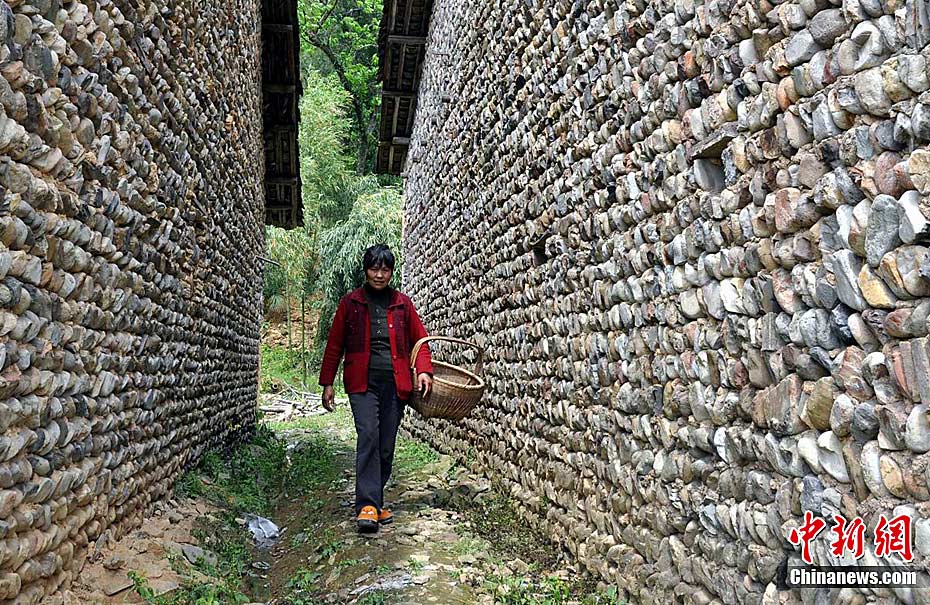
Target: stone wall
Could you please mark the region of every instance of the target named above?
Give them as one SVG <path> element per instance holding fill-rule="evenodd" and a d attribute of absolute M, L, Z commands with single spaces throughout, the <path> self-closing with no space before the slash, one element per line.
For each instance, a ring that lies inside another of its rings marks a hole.
<path fill-rule="evenodd" d="M 775 591 L 779 569 L 800 553 L 786 538 L 808 510 L 832 523 L 834 512 L 866 520 L 866 555 L 858 564 L 874 564 L 872 532 L 879 514 L 910 514 L 915 524 L 914 566 L 927 570 L 930 552 L 930 339 L 930 148 L 930 4 L 925 0 L 714 0 L 461 2 L 436 0 L 408 166 L 404 282 L 431 332 L 476 340 L 488 347 L 484 407 L 459 424 L 408 417 L 408 429 L 500 478 L 530 518 L 576 553 L 591 571 L 624 587 L 633 603 L 799 603 L 801 593 Z M 865 603 L 865 594 L 850 590 L 804 594 L 805 603 Z M 883 600 L 928 603 L 930 590 L 878 591 Z M 815 561 L 828 565 L 829 525 L 814 545 Z M 450 359 L 466 364 L 470 356 L 450 352 Z"/>
<path fill-rule="evenodd" d="M 196 1 L 192 0 L 6 0 L 0 3 L 0 234 L 0 603 L 56 604 L 55 590 L 73 579 L 96 540 L 119 536 L 138 523 L 150 502 L 166 494 L 181 471 L 207 448 L 227 445 L 251 432 L 256 391 L 262 278 L 255 256 L 263 246 L 263 213 L 259 3 L 255 0 Z"/>

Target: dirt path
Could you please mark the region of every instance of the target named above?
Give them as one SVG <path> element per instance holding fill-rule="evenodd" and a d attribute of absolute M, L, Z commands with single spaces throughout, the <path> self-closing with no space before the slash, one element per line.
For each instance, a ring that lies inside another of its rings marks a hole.
<path fill-rule="evenodd" d="M 334 448 L 334 462 L 339 474 L 320 499 L 283 501 L 274 518 L 298 538 L 283 541 L 265 556 L 271 567 L 261 598 L 273 598 L 277 595 L 286 595 L 294 577 L 312 578 L 308 593 L 327 603 L 381 603 L 390 596 L 392 603 L 480 603 L 471 587 L 459 579 L 462 536 L 456 531 L 462 520 L 460 514 L 437 505 L 437 490 L 443 484 L 434 478 L 449 472 L 451 460 L 437 455 L 419 444 L 402 440 L 397 451 L 397 472 L 386 493 L 386 505 L 394 511 L 396 523 L 382 527 L 376 534 L 357 534 L 352 507 L 354 495 L 354 434 L 344 406 L 338 413 L 320 418 L 305 428 L 281 430 L 281 436 L 290 443 L 299 444 L 303 438 L 322 431 Z M 287 603 L 286 597 L 278 597 L 276 602 Z M 317 537 L 315 549 L 311 537 Z"/>
<path fill-rule="evenodd" d="M 364 605 L 480 604 L 533 605 L 614 605 L 623 601 L 592 592 L 565 555 L 525 527 L 487 480 L 471 475 L 420 442 L 399 438 L 394 473 L 386 494 L 386 505 L 394 511 L 396 522 L 371 535 L 357 534 L 353 516 L 355 435 L 348 406 L 344 401 L 336 412 L 273 426 L 274 434 L 245 447 L 228 461 L 212 456 L 180 487 L 183 497 L 162 507 L 139 531 L 118 543 L 103 546 L 95 562 L 85 568 L 69 602 L 86 604 L 213 605 L 250 602 L 271 605 L 349 604 Z M 247 530 L 250 510 L 262 514 L 280 527 L 280 536 L 269 547 L 257 548 Z"/>

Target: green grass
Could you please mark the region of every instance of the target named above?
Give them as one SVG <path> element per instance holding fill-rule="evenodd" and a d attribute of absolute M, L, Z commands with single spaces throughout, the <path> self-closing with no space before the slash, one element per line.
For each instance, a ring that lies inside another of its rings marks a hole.
<path fill-rule="evenodd" d="M 146 578 L 142 573 L 131 571 L 127 574 L 133 582 L 133 591 L 142 598 L 145 605 L 241 605 L 249 602 L 249 598 L 243 594 L 234 586 L 224 581 L 212 582 L 203 582 L 188 580 L 179 588 L 169 593 L 156 597 Z"/>
<path fill-rule="evenodd" d="M 476 553 L 486 549 L 488 553 L 488 564 L 499 565 L 518 558 L 527 563 L 528 571 L 517 575 L 488 576 L 483 587 L 500 605 L 560 605 L 579 602 L 583 605 L 620 605 L 624 602 L 617 597 L 617 591 L 597 592 L 593 579 L 587 575 L 581 575 L 570 581 L 546 574 L 545 570 L 557 569 L 561 566 L 559 552 L 549 539 L 530 526 L 521 516 L 513 500 L 505 496 L 500 486 L 494 484 L 484 499 L 455 507 L 470 521 L 470 528 L 451 549 L 459 555 Z"/>
<path fill-rule="evenodd" d="M 307 417 L 303 417 L 287 422 L 267 422 L 267 426 L 276 432 L 299 429 L 308 431 L 326 432 L 330 437 L 335 436 L 344 442 L 354 444 L 355 436 L 354 422 L 350 407 L 347 402 L 337 402 L 334 412 Z"/>
<path fill-rule="evenodd" d="M 241 578 L 252 561 L 251 544 L 251 536 L 246 529 L 241 527 L 236 524 L 234 515 L 225 511 L 216 521 L 207 521 L 204 528 L 196 529 L 193 533 L 200 546 L 216 554 L 218 563 L 214 566 L 200 560 L 194 567 L 206 574 L 216 577 Z"/>
<path fill-rule="evenodd" d="M 237 523 L 235 518 L 248 514 L 272 517 L 277 501 L 284 496 L 306 496 L 309 502 L 319 502 L 313 495 L 329 488 L 338 475 L 333 444 L 320 434 L 303 435 L 290 451 L 285 443 L 269 426 L 259 425 L 252 440 L 235 448 L 228 456 L 222 457 L 216 452 L 207 453 L 196 468 L 184 474 L 175 485 L 176 493 L 181 496 L 202 497 L 219 505 L 224 510 L 212 520 L 202 519 L 193 533 L 201 547 L 217 554 L 215 566 L 200 560 L 193 568 L 210 577 L 210 581 L 196 582 L 192 579 L 169 596 L 155 597 L 144 578 L 136 575 L 136 591 L 147 605 L 235 605 L 250 601 L 238 590 L 252 560 L 251 537 L 247 529 Z M 308 605 L 313 601 L 301 599 L 311 592 L 316 578 L 308 572 L 292 581 L 290 605 Z M 180 556 L 174 555 L 170 562 L 178 573 L 185 574 L 191 569 Z M 321 539 L 319 543 L 337 550 L 343 548 L 332 536 L 329 546 Z"/>
<path fill-rule="evenodd" d="M 301 389 L 302 373 L 299 351 L 290 352 L 285 348 L 268 346 L 263 344 L 261 348 L 261 368 L 260 391 L 266 393 L 280 392 L 284 385 L 290 385 Z M 315 379 L 311 381 L 308 372 L 308 383 L 312 381 L 312 385 L 319 389 Z"/>
<path fill-rule="evenodd" d="M 485 581 L 485 589 L 494 596 L 494 603 L 501 605 L 537 605 L 539 602 L 533 594 L 532 586 L 527 578 L 515 576 L 492 576 Z"/>
<path fill-rule="evenodd" d="M 340 539 L 335 537 L 335 532 L 331 532 L 328 539 L 323 542 L 319 550 L 321 557 L 325 559 L 332 557 L 346 546 L 345 542 Z"/>
<path fill-rule="evenodd" d="M 337 475 L 334 449 L 323 435 L 313 435 L 303 439 L 288 454 L 285 443 L 268 426 L 259 425 L 252 441 L 239 446 L 226 461 L 214 452 L 206 454 L 198 467 L 182 476 L 176 485 L 176 493 L 183 496 L 203 496 L 234 512 L 269 516 L 273 511 L 274 503 L 284 494 L 307 495 L 320 488 L 328 485 Z"/>
<path fill-rule="evenodd" d="M 462 511 L 469 519 L 478 536 L 492 542 L 496 552 L 509 559 L 520 558 L 529 562 L 535 562 L 551 567 L 557 565 L 557 553 L 545 536 L 531 528 L 521 517 L 512 500 L 505 496 L 499 490 L 492 490 L 491 495 L 480 502 L 472 502 Z"/>
<path fill-rule="evenodd" d="M 287 424 L 259 424 L 251 441 L 222 454 L 215 451 L 206 452 L 197 466 L 183 474 L 174 486 L 177 496 L 203 498 L 219 506 L 222 510 L 211 518 L 199 519 L 193 534 L 201 547 L 217 555 L 217 561 L 212 565 L 202 560 L 191 566 L 182 555 L 172 551 L 167 555 L 172 568 L 186 579 L 180 589 L 156 598 L 144 576 L 134 573 L 135 591 L 146 605 L 237 605 L 251 601 L 242 593 L 253 558 L 252 540 L 247 528 L 240 526 L 235 519 L 251 514 L 273 518 L 279 501 L 298 497 L 307 509 L 306 526 L 314 529 L 307 534 L 308 547 L 337 567 L 357 566 L 358 560 L 334 561 L 347 545 L 340 535 L 330 528 L 320 529 L 314 519 L 326 514 L 324 500 L 339 476 L 336 457 L 354 438 L 351 410 L 345 402 L 340 402 L 335 413 L 306 418 Z M 290 364 L 286 351 L 264 347 L 262 386 L 272 383 L 299 385 L 300 364 Z M 291 579 L 284 590 L 288 605 L 310 605 L 318 602 L 319 572 L 301 569 Z M 412 468 L 425 464 L 435 456 L 418 445 L 402 447 L 404 464 Z M 274 429 L 310 429 L 289 437 L 290 447 Z M 372 593 L 359 602 L 374 604 L 386 602 L 383 594 Z"/>
<path fill-rule="evenodd" d="M 389 602 L 387 593 L 381 590 L 374 590 L 363 595 L 357 602 L 358 605 L 385 605 Z"/>
<path fill-rule="evenodd" d="M 325 436 L 318 434 L 313 434 L 300 441 L 290 454 L 291 462 L 286 473 L 287 492 L 293 495 L 306 495 L 321 487 L 330 485 L 338 475 L 336 464 L 336 455 L 333 445 Z"/>
<path fill-rule="evenodd" d="M 284 602 L 290 605 L 309 605 L 319 602 L 311 594 L 318 589 L 317 583 L 322 575 L 318 572 L 305 569 L 299 569 L 288 581 L 286 587 L 289 592 Z"/>
<path fill-rule="evenodd" d="M 411 557 L 408 560 L 407 564 L 413 574 L 420 574 L 423 570 L 425 566 L 423 562 L 418 560 Z"/>
<path fill-rule="evenodd" d="M 181 495 L 201 495 L 233 511 L 263 515 L 270 514 L 275 497 L 282 491 L 285 484 L 288 465 L 284 442 L 279 439 L 267 428 L 259 426 L 252 441 L 239 446 L 228 459 L 224 461 L 215 451 L 206 454 L 197 469 L 183 477 L 177 484 Z"/>
<path fill-rule="evenodd" d="M 457 555 L 474 555 L 489 548 L 485 541 L 468 536 L 462 536 L 452 547 L 453 552 Z"/>
<path fill-rule="evenodd" d="M 306 384 L 302 384 L 303 376 L 299 349 L 291 352 L 284 347 L 275 347 L 261 344 L 261 372 L 259 389 L 261 393 L 277 393 L 289 386 L 302 391 L 317 393 L 322 393 L 322 388 L 318 383 L 320 362 L 312 352 L 307 352 L 308 365 Z M 340 372 L 338 370 L 334 385 L 336 396 L 344 397 L 345 393 Z"/>
<path fill-rule="evenodd" d="M 582 601 L 582 605 L 625 605 L 626 601 L 620 597 L 619 592 L 615 586 L 610 586 L 604 591 L 600 591 L 592 595 L 585 597 Z"/>
<path fill-rule="evenodd" d="M 353 558 L 338 561 L 335 566 L 338 569 L 343 569 L 353 567 L 358 565 L 362 562 L 361 559 Z"/>
<path fill-rule="evenodd" d="M 484 590 L 493 596 L 495 605 L 566 605 L 579 603 L 579 597 L 574 594 L 573 586 L 565 580 L 556 576 L 546 576 L 541 579 L 535 574 L 533 578 L 521 576 L 503 576 L 493 575 L 485 580 Z M 615 587 L 610 587 L 607 591 L 588 594 L 580 598 L 581 605 L 622 605 L 626 602 L 619 598 Z"/>
<path fill-rule="evenodd" d="M 439 455 L 430 447 L 418 441 L 408 439 L 398 438 L 397 446 L 395 451 L 394 468 L 398 474 L 412 474 L 439 460 Z"/>

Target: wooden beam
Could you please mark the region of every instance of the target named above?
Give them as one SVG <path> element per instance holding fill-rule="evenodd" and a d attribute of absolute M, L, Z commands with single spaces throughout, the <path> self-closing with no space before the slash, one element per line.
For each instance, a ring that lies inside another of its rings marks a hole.
<path fill-rule="evenodd" d="M 400 103 L 396 102 L 394 105 L 394 110 L 392 113 L 392 119 L 390 133 L 392 137 L 397 133 L 397 129 L 399 116 Z"/>
<path fill-rule="evenodd" d="M 293 32 L 293 25 L 289 24 L 277 23 L 266 23 L 262 22 L 262 29 L 266 29 L 271 31 L 284 32 Z"/>
<path fill-rule="evenodd" d="M 389 31 L 393 31 L 396 26 L 397 10 L 397 5 L 399 0 L 390 0 L 390 18 Z"/>
<path fill-rule="evenodd" d="M 276 93 L 296 93 L 296 85 L 290 84 L 277 84 L 267 83 L 262 86 L 262 88 L 264 91 Z"/>
<path fill-rule="evenodd" d="M 390 44 L 417 45 L 424 45 L 427 41 L 426 37 L 422 36 L 394 35 L 389 35 L 387 42 Z"/>
<path fill-rule="evenodd" d="M 406 91 L 384 90 L 382 92 L 382 96 L 402 99 L 405 98 L 410 99 L 414 99 L 417 97 L 417 93 L 414 91 Z"/>
<path fill-rule="evenodd" d="M 406 0 L 406 7 L 404 25 L 404 32 L 410 32 L 410 23 L 412 10 L 413 0 Z"/>
<path fill-rule="evenodd" d="M 392 140 L 392 145 L 405 146 L 409 145 L 410 141 L 410 137 L 399 137 L 395 136 Z"/>
<path fill-rule="evenodd" d="M 414 126 L 414 121 L 417 105 L 417 99 L 414 99 L 411 103 L 410 107 L 407 114 L 407 120 L 404 126 L 404 132 L 411 134 Z"/>
<path fill-rule="evenodd" d="M 402 47 L 400 53 L 400 58 L 398 74 L 398 82 L 401 87 L 403 86 L 404 78 L 404 71 L 406 56 L 406 47 Z"/>

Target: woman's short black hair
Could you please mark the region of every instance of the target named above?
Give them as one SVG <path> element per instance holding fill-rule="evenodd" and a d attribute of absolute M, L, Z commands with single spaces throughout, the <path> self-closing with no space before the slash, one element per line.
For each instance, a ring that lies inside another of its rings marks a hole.
<path fill-rule="evenodd" d="M 363 261 L 363 266 L 364 270 L 374 267 L 383 265 L 393 270 L 395 266 L 395 256 L 387 244 L 380 243 L 372 246 L 365 250 Z"/>

